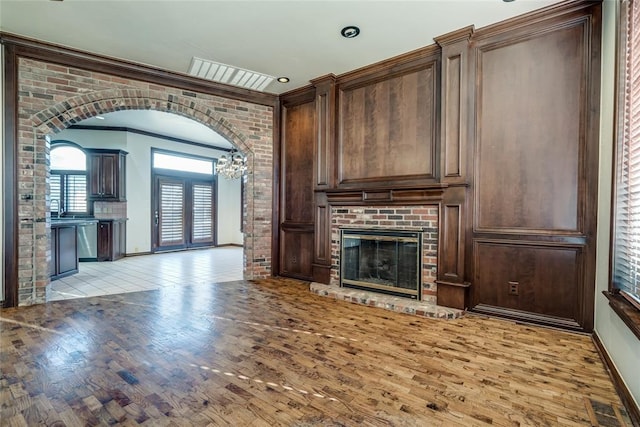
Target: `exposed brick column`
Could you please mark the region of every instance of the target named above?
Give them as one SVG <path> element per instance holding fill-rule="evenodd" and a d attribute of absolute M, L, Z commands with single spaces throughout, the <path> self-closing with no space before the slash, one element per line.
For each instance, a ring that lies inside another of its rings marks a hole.
<path fill-rule="evenodd" d="M 247 156 L 248 177 L 245 189 L 244 247 L 245 279 L 262 278 L 271 275 L 271 248 L 273 144 L 273 112 L 271 107 L 163 86 L 44 62 L 21 58 L 18 65 L 18 157 L 19 279 L 18 299 L 20 305 L 44 302 L 49 276 L 50 249 L 49 184 L 49 144 L 46 137 L 84 119 L 119 110 L 132 109 L 148 109 L 178 114 L 200 122 L 225 137 Z"/>

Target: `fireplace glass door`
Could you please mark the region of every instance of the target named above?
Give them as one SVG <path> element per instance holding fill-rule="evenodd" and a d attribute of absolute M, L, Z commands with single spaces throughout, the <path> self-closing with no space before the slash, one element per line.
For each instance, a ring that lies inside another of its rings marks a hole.
<path fill-rule="evenodd" d="M 365 230 L 343 229 L 341 233 L 341 286 L 367 290 L 416 299 L 420 299 L 421 275 L 421 233 L 415 231 Z"/>

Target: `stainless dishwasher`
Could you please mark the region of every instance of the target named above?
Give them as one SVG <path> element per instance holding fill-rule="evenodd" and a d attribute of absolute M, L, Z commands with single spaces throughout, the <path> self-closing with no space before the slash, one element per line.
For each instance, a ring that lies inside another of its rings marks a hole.
<path fill-rule="evenodd" d="M 77 232 L 78 254 L 79 261 L 97 261 L 97 221 L 93 222 L 86 222 L 77 226 Z"/>

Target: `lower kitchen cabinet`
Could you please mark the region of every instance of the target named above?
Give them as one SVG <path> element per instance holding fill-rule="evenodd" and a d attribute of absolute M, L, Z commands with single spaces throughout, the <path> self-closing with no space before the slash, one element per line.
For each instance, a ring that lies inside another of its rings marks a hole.
<path fill-rule="evenodd" d="M 66 226 L 51 227 L 51 251 L 50 278 L 53 280 L 73 274 L 78 272 L 77 230 L 76 225 L 70 225 Z"/>
<path fill-rule="evenodd" d="M 101 220 L 98 222 L 97 255 L 97 261 L 114 261 L 124 257 L 126 250 L 126 220 Z"/>

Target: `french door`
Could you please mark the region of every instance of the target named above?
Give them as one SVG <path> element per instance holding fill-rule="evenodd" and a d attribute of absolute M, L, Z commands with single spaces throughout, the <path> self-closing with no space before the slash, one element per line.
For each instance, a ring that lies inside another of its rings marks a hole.
<path fill-rule="evenodd" d="M 153 225 L 153 251 L 184 249 L 203 246 L 214 246 L 216 242 L 216 232 L 215 186 L 213 181 L 156 175 L 154 182 L 154 208 L 152 221 Z"/>

